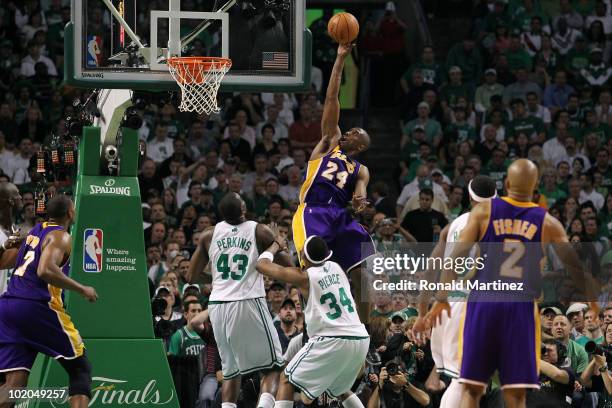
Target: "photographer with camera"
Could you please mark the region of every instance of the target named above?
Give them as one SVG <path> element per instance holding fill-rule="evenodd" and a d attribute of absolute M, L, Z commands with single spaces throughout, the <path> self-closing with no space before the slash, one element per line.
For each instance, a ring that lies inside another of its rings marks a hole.
<path fill-rule="evenodd" d="M 367 408 L 412 408 L 425 407 L 430 404 L 430 397 L 426 392 L 409 381 L 404 363 L 400 361 L 396 358 L 385 365 L 381 370 L 379 375 L 373 374 L 369 374 L 369 382 L 373 384 L 374 388 L 368 402 Z"/>
<path fill-rule="evenodd" d="M 592 341 L 585 344 L 585 349 L 592 358 L 586 369 L 585 369 L 580 378 L 583 385 L 591 390 L 588 391 L 597 393 L 598 407 L 612 407 L 612 377 L 610 373 L 610 366 L 612 363 L 612 348 L 610 344 L 612 343 L 612 323 L 605 326 L 604 335 L 605 339 L 602 346 Z"/>
<path fill-rule="evenodd" d="M 564 366 L 567 355 L 567 348 L 559 341 L 552 339 L 545 339 L 541 347 L 540 372 L 540 389 L 528 392 L 527 397 L 527 405 L 531 408 L 546 408 L 571 407 L 572 399 L 576 377 L 573 371 L 570 367 Z"/>
<path fill-rule="evenodd" d="M 160 286 L 156 289 L 154 298 L 152 300 L 151 306 L 153 317 L 154 334 L 156 338 L 162 339 L 167 351 L 169 348 L 170 337 L 175 333 L 182 318 L 181 314 L 172 310 L 175 302 L 175 297 L 171 290 L 165 286 Z"/>

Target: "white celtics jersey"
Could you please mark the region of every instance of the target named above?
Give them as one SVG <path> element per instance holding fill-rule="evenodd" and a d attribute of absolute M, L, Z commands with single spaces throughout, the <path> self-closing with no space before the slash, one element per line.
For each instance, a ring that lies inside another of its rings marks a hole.
<path fill-rule="evenodd" d="M 263 276 L 256 271 L 256 263 L 259 255 L 256 242 L 256 229 L 257 223 L 253 221 L 247 221 L 237 225 L 232 225 L 225 222 L 218 223 L 215 227 L 209 249 L 209 256 L 212 274 L 212 290 L 209 301 L 235 301 L 262 297 L 266 296 Z"/>
<path fill-rule="evenodd" d="M 2 295 L 7 289 L 8 285 L 8 281 L 10 278 L 12 270 L 12 268 L 8 268 L 10 269 L 0 269 L 0 295 Z M 0 228 L 0 247 L 8 238 L 8 236 L 2 228 Z"/>
<path fill-rule="evenodd" d="M 469 218 L 470 212 L 466 212 L 458 217 L 450 224 L 447 236 L 447 244 L 445 247 L 444 257 L 446 258 L 451 256 L 454 247 L 453 243 L 458 242 L 461 233 L 467 224 Z M 474 269 L 462 276 L 456 276 L 461 279 L 471 279 L 474 275 Z M 454 297 L 459 296 L 462 297 L 461 293 L 467 294 L 470 291 L 465 290 L 463 291 L 454 291 L 450 294 Z M 477 248 L 472 248 L 469 255 L 472 258 L 476 257 Z"/>
<path fill-rule="evenodd" d="M 336 262 L 327 261 L 323 265 L 311 267 L 307 269 L 309 280 L 309 292 L 307 304 L 304 313 L 308 336 L 328 336 L 333 337 L 346 336 L 367 337 L 368 333 L 359 318 L 355 302 L 352 296 L 349 283 L 345 273 Z"/>
<path fill-rule="evenodd" d="M 458 242 L 460 234 L 467 224 L 469 217 L 470 213 L 466 212 L 458 217 L 450 224 L 449 229 L 447 236 L 447 243 L 451 243 Z M 446 245 L 445 248 L 444 257 L 449 257 L 451 254 L 454 245 Z"/>

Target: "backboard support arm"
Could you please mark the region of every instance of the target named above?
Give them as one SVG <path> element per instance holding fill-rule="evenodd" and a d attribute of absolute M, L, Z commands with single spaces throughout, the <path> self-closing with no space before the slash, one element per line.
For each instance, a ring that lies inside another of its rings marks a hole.
<path fill-rule="evenodd" d="M 102 0 L 113 16 L 118 22 L 125 30 L 128 35 L 137 46 L 141 49 L 145 48 L 138 37 L 129 26 L 125 20 L 118 11 L 112 3 L 111 0 Z M 178 0 L 171 0 L 174 1 L 180 1 Z"/>

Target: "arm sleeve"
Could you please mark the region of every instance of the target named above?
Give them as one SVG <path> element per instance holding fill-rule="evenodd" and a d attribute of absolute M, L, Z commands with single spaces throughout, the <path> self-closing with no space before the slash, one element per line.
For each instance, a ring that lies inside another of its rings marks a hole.
<path fill-rule="evenodd" d="M 576 351 L 577 355 L 577 359 L 576 372 L 578 373 L 582 373 L 587 368 L 588 362 L 588 356 L 585 350 L 582 346 L 578 345 L 577 344 Z"/>
<path fill-rule="evenodd" d="M 180 352 L 180 348 L 181 338 L 179 330 L 172 335 L 172 336 L 170 340 L 168 352 L 172 355 L 178 356 Z"/>

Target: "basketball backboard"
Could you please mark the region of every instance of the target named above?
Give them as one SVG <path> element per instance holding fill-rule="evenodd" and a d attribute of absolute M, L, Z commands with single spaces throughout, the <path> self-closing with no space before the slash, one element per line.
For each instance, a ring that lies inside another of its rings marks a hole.
<path fill-rule="evenodd" d="M 232 59 L 232 67 L 222 82 L 221 91 L 296 91 L 308 89 L 310 84 L 311 36 L 304 24 L 305 0 L 206 0 L 198 2 L 194 0 L 72 0 L 72 19 L 65 31 L 65 78 L 69 84 L 80 87 L 149 90 L 177 90 L 178 86 L 167 69 L 166 60 L 168 56 L 199 56 L 228 57 Z"/>

